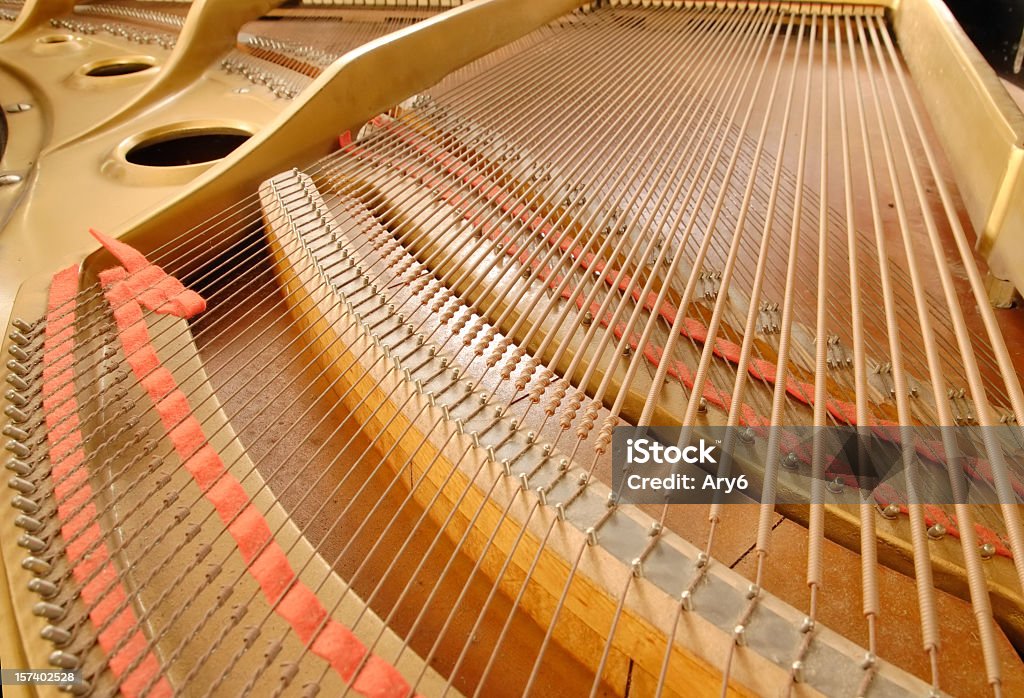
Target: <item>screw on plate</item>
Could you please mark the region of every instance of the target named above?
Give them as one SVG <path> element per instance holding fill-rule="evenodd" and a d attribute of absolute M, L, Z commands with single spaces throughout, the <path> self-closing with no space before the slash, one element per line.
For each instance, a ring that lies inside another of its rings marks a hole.
<path fill-rule="evenodd" d="M 899 506 L 895 504 L 889 504 L 879 511 L 883 517 L 890 520 L 894 520 L 897 519 L 900 512 Z"/>

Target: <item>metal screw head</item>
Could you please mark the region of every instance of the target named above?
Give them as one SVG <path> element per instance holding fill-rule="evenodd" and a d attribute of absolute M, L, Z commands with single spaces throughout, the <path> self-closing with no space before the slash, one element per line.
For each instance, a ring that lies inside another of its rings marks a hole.
<path fill-rule="evenodd" d="M 936 523 L 928 528 L 927 533 L 928 537 L 934 540 L 942 539 L 946 534 L 946 529 L 941 523 Z"/>
<path fill-rule="evenodd" d="M 19 113 L 28 111 L 32 109 L 33 105 L 29 103 L 12 103 L 4 106 L 4 111 L 8 113 Z"/>
<path fill-rule="evenodd" d="M 17 174 L 11 173 L 0 174 L 0 186 L 8 186 L 16 184 L 22 181 L 22 176 Z"/>
<path fill-rule="evenodd" d="M 995 556 L 996 552 L 995 544 L 990 543 L 985 543 L 980 546 L 980 552 L 982 559 L 986 560 L 990 559 Z"/>
<path fill-rule="evenodd" d="M 890 504 L 881 509 L 881 515 L 885 518 L 891 520 L 897 519 L 900 512 L 899 506 L 895 504 Z"/>
<path fill-rule="evenodd" d="M 827 489 L 833 493 L 837 494 L 842 492 L 844 488 L 844 484 L 841 477 L 838 476 L 832 480 L 828 481 L 826 485 Z"/>

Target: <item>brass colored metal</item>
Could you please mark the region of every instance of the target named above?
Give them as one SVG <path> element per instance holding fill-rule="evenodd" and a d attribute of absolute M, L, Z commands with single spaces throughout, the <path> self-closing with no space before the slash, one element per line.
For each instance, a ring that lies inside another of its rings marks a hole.
<path fill-rule="evenodd" d="M 69 143 L 90 138 L 102 131 L 112 129 L 129 121 L 160 102 L 173 98 L 199 80 L 212 64 L 234 46 L 240 29 L 244 24 L 266 14 L 283 0 L 247 0 L 243 2 L 232 0 L 198 0 L 192 4 L 175 48 L 160 71 L 159 76 L 143 91 L 123 107 L 69 139 Z"/>
<path fill-rule="evenodd" d="M 92 284 L 112 260 L 105 251 L 94 252 L 84 227 L 98 227 L 147 253 L 173 240 L 183 253 L 168 256 L 181 276 L 229 249 L 236 250 L 247 232 L 261 225 L 267 236 L 252 245 L 260 248 L 251 261 L 274 269 L 273 283 L 261 291 L 267 298 L 280 299 L 286 316 L 295 319 L 296 333 L 304 339 L 315 337 L 316 361 L 322 365 L 342 408 L 361 426 L 375 427 L 399 448 L 396 455 L 380 459 L 398 478 L 407 464 L 397 467 L 408 452 L 410 473 L 423 473 L 432 490 L 442 493 L 473 535 L 474 554 L 483 536 L 483 522 L 495 522 L 493 538 L 498 540 L 489 558 L 480 557 L 482 572 L 507 598 L 516 596 L 512 575 L 499 574 L 491 557 L 514 553 L 510 543 L 519 527 L 526 533 L 514 567 L 517 576 L 524 572 L 529 558 L 536 554 L 538 572 L 534 580 L 542 599 L 526 599 L 523 612 L 544 616 L 565 607 L 566 621 L 606 640 L 613 662 L 627 662 L 636 692 L 645 694 L 661 671 L 657 692 L 690 688 L 681 675 L 693 673 L 693 681 L 709 693 L 730 692 L 740 695 L 793 690 L 792 680 L 803 682 L 804 655 L 777 660 L 750 649 L 758 631 L 764 633 L 766 615 L 788 632 L 801 624 L 815 629 L 813 588 L 808 618 L 767 586 L 761 587 L 762 552 L 744 545 L 744 556 L 729 564 L 700 550 L 698 541 L 679 538 L 673 521 L 664 528 L 641 509 L 620 505 L 614 492 L 604 500 L 584 488 L 590 479 L 579 479 L 579 501 L 605 515 L 587 529 L 554 514 L 543 489 L 534 508 L 533 475 L 521 477 L 521 485 L 484 492 L 484 480 L 503 483 L 503 467 L 480 441 L 481 433 L 465 434 L 463 420 L 450 421 L 448 407 L 434 404 L 434 394 L 424 395 L 409 368 L 441 361 L 440 355 L 418 347 L 409 349 L 410 360 L 400 368 L 397 347 L 411 348 L 412 340 L 392 344 L 407 326 L 412 337 L 414 326 L 406 315 L 392 316 L 384 297 L 404 282 L 388 277 L 386 268 L 375 277 L 368 300 L 360 296 L 358 313 L 341 287 L 320 277 L 326 266 L 298 236 L 307 232 L 323 232 L 327 217 L 288 219 L 275 191 L 265 180 L 279 172 L 308 163 L 337 149 L 338 134 L 355 133 L 367 120 L 433 84 L 460 67 L 583 5 L 579 0 L 558 0 L 524 3 L 518 0 L 480 0 L 375 41 L 342 57 L 316 78 L 310 88 L 288 105 L 250 88 L 243 78 L 209 69 L 234 44 L 240 26 L 281 4 L 273 0 L 201 0 L 193 6 L 175 50 L 139 49 L 108 38 L 49 32 L 39 27 L 45 16 L 69 10 L 60 2 L 30 2 L 14 30 L 0 44 L 0 89 L 9 101 L 34 105 L 33 109 L 6 115 L 18 135 L 3 158 L 6 170 L 25 179 L 0 190 L 3 244 L 0 248 L 0 268 L 18 270 L 0 282 L 0 326 L 15 315 L 36 318 L 44 314 L 48 271 L 72 261 L 81 265 L 83 288 Z M 840 6 L 797 0 L 772 5 L 795 14 L 870 17 L 872 23 L 887 12 L 914 80 L 958 182 L 963 203 L 979 235 L 978 246 L 988 258 L 993 275 L 988 284 L 991 298 L 1004 304 L 1013 299 L 1012 285 L 1024 290 L 1024 117 L 1005 95 L 994 74 L 984 64 L 938 0 L 896 0 L 880 3 L 853 0 Z M 231 421 L 230 397 L 220 397 L 198 338 L 203 323 L 217 323 L 215 312 L 191 322 L 147 318 L 152 333 L 176 337 L 159 349 L 177 355 L 173 371 L 192 400 L 201 405 L 195 414 L 213 436 L 211 443 L 289 547 L 289 553 L 312 562 L 300 574 L 331 602 L 341 599 L 348 583 L 318 545 L 305 537 L 286 505 L 269 487 L 277 483 L 257 470 L 258 459 L 243 447 L 243 427 Z M 967 585 L 959 540 L 937 535 L 924 552 L 908 544 L 912 534 L 910 519 L 893 503 L 885 520 L 865 526 L 864 507 L 831 507 L 825 515 L 828 538 L 862 555 L 868 570 L 911 580 L 923 553 L 936 583 L 925 591 L 944 589 L 965 598 L 978 590 Z M 468 303 L 469 289 L 485 284 L 487 269 L 477 279 L 470 270 L 458 283 L 437 278 L 458 271 L 458 258 L 428 270 L 429 265 L 463 240 L 461 228 L 431 236 L 433 228 L 444 229 L 430 217 L 444 218 L 446 205 L 437 200 L 430 214 L 404 219 L 388 209 L 401 210 L 401 200 L 416 188 L 397 178 L 392 182 L 368 181 L 363 190 L 377 189 L 376 210 L 365 219 L 389 220 L 378 246 L 353 244 L 346 232 L 330 236 L 331 263 L 348 263 L 364 281 L 362 263 L 386 266 L 369 251 L 391 243 L 395 229 L 425 231 L 408 249 L 427 273 L 422 283 L 434 283 L 461 303 Z M 241 628 L 232 626 L 229 607 L 219 608 L 211 597 L 182 611 L 187 622 L 177 624 L 177 609 L 159 606 L 166 595 L 175 595 L 176 569 L 154 571 L 151 582 L 131 590 L 140 607 L 153 610 L 152 627 L 165 628 L 170 646 L 185 647 L 180 663 L 167 669 L 168 676 L 179 687 L 194 679 L 191 662 L 198 660 L 200 685 L 219 680 L 220 664 L 203 655 L 203 649 L 190 647 L 190 630 L 221 624 L 230 639 L 211 658 L 221 661 L 242 645 Z M 731 634 L 693 610 L 689 589 L 682 604 L 644 572 L 658 569 L 659 559 L 643 559 L 656 544 L 654 540 L 631 565 L 602 543 L 615 537 L 617 525 L 621 544 L 632 526 L 666 542 L 660 553 L 679 554 L 668 567 L 685 567 L 684 576 L 692 573 L 694 589 L 702 579 L 725 594 L 746 594 L 736 613 L 746 608 Z M 6 625 L 0 635 L 0 652 L 30 666 L 46 666 L 48 649 L 35 640 L 47 621 L 29 613 L 34 599 L 25 589 L 33 575 L 18 564 L 25 555 L 11 536 L 1 535 L 0 612 L 14 619 L 15 633 Z M 609 404 L 623 394 L 624 407 L 612 413 L 631 423 L 651 421 L 637 416 L 646 407 L 645 395 L 660 395 L 655 422 L 676 420 L 698 392 L 684 391 L 681 383 L 656 375 L 625 378 L 630 361 L 638 361 L 639 347 L 614 354 L 622 362 L 593 368 L 594 383 L 608 375 L 612 395 L 606 403 L 597 400 L 590 420 L 608 414 Z M 407 676 L 424 676 L 417 689 L 428 695 L 440 694 L 445 684 L 444 669 L 435 674 L 433 667 L 444 663 L 406 647 L 398 628 L 353 591 L 338 606 L 339 617 L 364 619 L 358 628 L 372 643 L 378 631 L 381 636 L 375 650 L 389 661 L 400 656 L 399 669 Z M 162 168 L 146 167 L 128 162 L 129 153 L 141 143 L 210 129 L 253 134 L 249 141 L 221 161 Z M 926 682 L 876 659 L 873 645 L 865 658 L 855 637 L 838 635 L 823 618 L 805 646 L 804 651 L 835 650 L 846 659 L 856 656 L 857 666 L 865 672 L 860 696 L 875 675 L 910 693 L 925 693 Z M 990 542 L 981 594 L 1007 628 L 1005 632 L 1019 645 L 1024 642 L 1019 581 L 1010 559 L 994 556 L 996 549 Z M 559 362 L 551 361 L 553 343 L 545 355 L 504 326 L 490 328 L 511 343 L 523 342 L 522 353 L 550 365 L 552 378 L 562 373 L 578 353 L 586 367 L 591 356 L 603 356 L 571 332 L 558 341 Z M 113 492 L 100 495 L 116 497 L 127 510 L 147 512 L 155 522 L 150 531 L 118 530 L 115 534 L 140 545 L 173 528 L 173 511 L 160 511 L 160 501 L 129 489 Z M 251 204 L 258 195 L 262 211 L 240 222 L 241 232 L 216 239 L 204 222 L 244 200 Z M 259 591 L 227 540 L 212 540 L 217 558 L 225 558 L 228 573 L 241 579 L 238 593 L 258 598 Z M 778 520 L 780 537 L 794 520 L 814 530 L 807 508 L 768 502 L 764 522 Z M 92 67 L 130 60 L 153 64 L 153 68 L 98 84 L 86 74 Z M 568 652 L 589 669 L 597 668 L 594 686 L 597 693 L 607 657 L 595 656 L 587 644 L 575 645 L 556 635 L 554 644 L 569 644 Z M 886 403 L 896 389 L 886 382 L 902 375 L 895 357 L 884 371 L 876 371 L 878 396 L 857 393 L 856 399 Z M 435 508 L 430 494 L 413 489 L 409 496 L 447 537 L 445 511 Z M 173 453 L 166 458 L 168 476 L 182 491 L 193 484 Z M 474 336 L 490 319 L 478 307 L 496 303 L 498 286 L 486 297 L 472 300 L 480 322 L 469 327 Z M 740 291 L 730 296 L 727 285 L 721 299 L 735 306 L 730 313 L 758 307 Z M 775 352 L 774 337 L 764 337 L 754 349 L 762 360 L 784 362 Z M 681 350 L 687 366 L 713 343 L 701 339 Z M 149 408 L 141 388 L 134 385 L 132 414 L 143 419 Z M 492 427 L 508 430 L 508 440 L 514 444 L 519 423 L 511 424 L 499 408 Z M 701 422 L 721 421 L 723 411 L 702 399 Z M 303 677 L 291 687 L 317 680 L 315 661 L 295 670 Z M 0 532 L 14 530 L 14 510 L 0 506 Z M 296 642 L 273 615 L 265 627 L 286 642 Z M 104 377 L 98 374 L 81 377 L 85 395 L 103 386 Z M 742 318 L 726 316 L 723 325 L 731 336 L 754 337 L 739 331 Z M 252 688 L 258 692 L 271 692 L 277 678 L 267 671 Z M 333 673 L 323 678 L 326 694 L 340 694 L 345 689 Z M 293 176 L 304 192 L 316 192 L 318 182 L 296 171 Z M 365 318 L 380 310 L 372 319 L 388 343 L 365 331 Z M 475 390 L 469 375 L 456 372 L 451 385 Z M 864 552 L 865 540 L 878 547 L 877 556 L 890 570 L 878 565 Z M 602 314 L 588 312 L 581 324 L 597 331 Z M 104 464 L 111 468 L 133 466 L 124 453 Z M 517 301 L 508 297 L 508 324 L 519 319 Z M 865 610 L 871 643 L 875 641 L 873 623 L 879 612 Z M 555 604 L 566 568 L 571 570 L 561 602 Z M 956 408 L 973 409 L 961 387 Z M 446 329 L 444 319 L 428 325 L 431 336 Z M 450 493 L 463 485 L 470 494 L 465 503 Z M 832 19 L 798 20 L 796 26 L 812 27 Z M 207 502 L 199 501 L 195 515 L 213 515 Z M 531 452 L 538 435 L 531 433 L 521 453 Z M 340 181 L 359 168 L 349 163 L 349 171 L 339 165 Z M 815 327 L 797 327 L 809 344 Z M 239 675 L 258 661 L 246 654 Z M 589 449 L 586 445 L 564 461 L 567 465 Z M 587 393 L 581 388 L 570 424 Z M 737 3 L 705 3 L 733 11 Z M 638 1 L 612 1 L 612 5 L 649 5 Z M 975 614 L 983 621 L 990 609 L 978 606 Z M 547 451 L 537 468 L 552 466 Z M 799 694 L 814 695 L 815 688 L 800 686 Z M 474 508 L 478 503 L 484 515 L 477 524 Z M 110 514 L 104 523 L 111 529 L 118 518 Z M 451 370 L 445 357 L 437 375 Z M 114 408 L 97 397 L 101 412 Z M 554 318 L 538 318 L 533 325 L 540 327 Z M 547 337 L 541 331 L 532 340 L 535 345 Z M 409 445 L 422 436 L 423 450 Z M 76 98 L 83 103 L 81 112 L 73 113 Z M 788 554 L 777 545 L 772 556 Z M 573 388 L 568 377 L 560 391 Z M 617 609 L 613 596 L 623 589 Z M 556 428 L 545 419 L 542 425 L 550 431 Z M 462 224 L 461 209 L 452 214 Z M 71 172 L 77 188 L 68 187 Z M 531 278 L 529 272 L 509 278 Z M 808 358 L 804 378 L 812 371 Z M 113 109 L 101 114 L 102 104 Z M 626 392 L 641 387 L 634 397 Z M 201 535 L 220 535 L 207 529 Z M 57 694 L 45 688 L 40 695 Z M 512 472 L 505 460 L 504 473 Z M 828 203 L 828 191 L 820 198 Z"/>
<path fill-rule="evenodd" d="M 75 0 L 27 0 L 10 30 L 0 41 L 5 42 L 18 38 L 40 27 L 53 18 L 71 12 L 76 4 Z"/>
<path fill-rule="evenodd" d="M 253 190 L 263 180 L 296 162 L 309 161 L 335 150 L 338 133 L 356 129 L 367 119 L 437 80 L 462 65 L 583 4 L 577 0 L 523 4 L 510 0 L 489 0 L 456 9 L 373 42 L 344 56 L 314 82 L 303 99 L 291 105 L 229 159 L 198 178 L 190 187 L 159 208 L 120 227 L 117 232 L 126 241 L 142 249 L 153 246 L 170 224 L 180 231 L 191 227 Z M 408 51 L 425 58 L 411 66 L 400 57 Z"/>

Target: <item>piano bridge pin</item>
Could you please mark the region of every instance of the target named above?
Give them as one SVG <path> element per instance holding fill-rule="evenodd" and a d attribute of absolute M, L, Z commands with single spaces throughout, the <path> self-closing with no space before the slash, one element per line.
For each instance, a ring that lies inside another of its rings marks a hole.
<path fill-rule="evenodd" d="M 775 334 L 779 333 L 781 329 L 780 322 L 780 311 L 778 303 L 774 303 L 762 301 L 759 306 L 758 331 L 763 334 Z"/>
<path fill-rule="evenodd" d="M 947 390 L 947 396 L 952 407 L 954 423 L 958 425 L 968 425 L 976 423 L 972 401 L 967 397 L 965 388 L 951 388 Z"/>
<path fill-rule="evenodd" d="M 895 396 L 896 392 L 895 387 L 895 383 L 892 376 L 892 366 L 891 362 L 882 362 L 875 365 L 871 372 L 877 387 L 885 399 L 890 398 Z"/>
<path fill-rule="evenodd" d="M 851 367 L 853 361 L 847 350 L 841 343 L 839 335 L 833 334 L 829 334 L 827 338 L 827 353 L 826 362 L 828 367 L 832 369 L 839 369 Z"/>

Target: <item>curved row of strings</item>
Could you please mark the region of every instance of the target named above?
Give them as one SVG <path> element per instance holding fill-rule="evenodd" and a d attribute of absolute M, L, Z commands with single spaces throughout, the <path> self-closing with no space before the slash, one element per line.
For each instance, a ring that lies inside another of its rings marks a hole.
<path fill-rule="evenodd" d="M 802 33 L 794 30 L 795 20 L 791 17 L 779 22 L 772 14 L 736 12 L 725 14 L 726 20 L 721 19 L 722 15 L 715 13 L 705 12 L 672 14 L 667 12 L 656 12 L 651 15 L 663 20 L 669 18 L 678 23 L 676 27 L 679 34 L 669 34 L 666 39 L 670 37 L 675 40 L 685 37 L 688 30 L 698 37 L 693 44 L 695 53 L 700 48 L 708 49 L 712 47 L 719 49 L 728 47 L 731 39 L 733 50 L 738 53 L 740 49 L 746 48 L 746 53 L 747 63 L 722 61 L 719 70 L 724 71 L 730 67 L 737 71 L 744 70 L 748 77 L 759 74 L 760 67 L 769 65 L 768 58 L 772 50 L 780 50 L 780 46 L 790 45 L 803 41 L 806 48 L 812 45 L 812 41 Z M 891 98 L 901 90 L 907 89 L 886 31 L 875 19 L 845 19 L 835 21 L 831 27 L 840 40 L 830 48 L 837 53 L 843 49 L 844 60 L 850 62 L 855 60 L 876 61 L 882 74 L 888 76 L 891 70 L 898 80 L 893 84 L 890 76 L 881 82 Z M 245 238 L 247 241 L 241 244 L 231 255 L 208 268 L 204 269 L 201 276 L 188 279 L 193 287 L 201 288 L 205 281 L 218 278 L 225 274 L 237 269 L 242 269 L 249 263 L 263 253 L 262 246 L 258 240 Z M 254 201 L 250 200 L 242 202 L 237 206 L 226 212 L 220 220 L 211 222 L 207 227 L 211 235 L 227 239 L 243 235 L 255 221 L 254 216 L 259 214 L 254 207 Z M 595 68 L 594 62 L 585 59 L 589 55 L 586 42 L 575 44 L 565 41 L 558 45 L 559 56 L 563 57 L 578 56 L 584 59 L 578 63 L 578 74 L 566 69 L 565 65 L 554 66 L 552 62 L 538 61 L 531 76 L 555 77 L 556 70 L 565 71 L 562 75 L 565 79 L 581 78 Z M 973 565 L 975 572 L 971 584 L 973 600 L 979 609 L 985 611 L 986 594 L 980 569 L 976 545 L 971 545 L 969 538 L 973 529 L 969 524 L 971 511 L 965 510 L 956 512 L 965 533 L 964 553 L 969 573 Z M 982 612 L 979 616 L 979 624 L 982 640 L 982 649 L 990 682 L 997 687 L 999 678 L 996 654 L 991 638 L 992 626 L 991 614 Z M 811 559 L 809 573 L 811 596 L 809 603 L 810 613 L 813 618 L 816 597 L 820 592 L 820 582 L 813 581 L 817 573 L 814 569 L 815 565 L 821 563 L 813 560 L 816 556 L 815 549 L 819 546 L 823 535 L 821 518 L 812 519 L 811 542 Z M 621 61 L 615 66 L 619 70 L 629 70 L 631 57 L 635 67 L 635 74 L 642 75 L 645 67 L 650 65 L 649 55 L 644 61 L 644 55 L 637 45 L 631 45 L 623 43 L 618 50 L 621 55 Z M 479 80 L 480 86 L 477 92 L 463 98 L 467 104 L 493 104 L 499 107 L 503 105 L 507 111 L 508 106 L 504 100 L 511 102 L 512 97 L 502 97 L 497 88 L 489 89 L 483 86 L 486 82 L 482 76 Z M 593 21 L 593 26 L 587 28 L 591 33 L 586 39 L 592 41 L 607 35 L 612 37 L 617 22 L 624 21 L 617 14 L 605 17 L 599 12 Z M 922 622 L 925 626 L 925 637 L 935 638 L 936 629 L 933 624 L 930 631 L 927 626 L 934 623 L 934 618 L 929 608 L 932 591 L 926 582 L 920 584 L 920 604 L 922 608 Z M 335 174 L 334 168 L 339 167 L 339 162 L 343 163 L 341 167 L 346 168 L 341 171 L 347 180 L 352 174 L 349 169 L 352 165 L 343 157 L 329 159 L 319 164 L 310 172 L 319 180 Z M 873 585 L 872 579 L 874 572 L 869 553 L 865 564 L 864 579 L 865 588 L 869 590 L 865 611 L 869 624 L 873 624 L 878 615 L 877 599 L 872 600 L 870 590 Z M 742 93 L 736 85 L 742 84 L 738 80 L 718 93 L 719 107 L 722 114 L 732 106 L 742 107 L 742 102 L 739 98 Z M 255 288 L 235 291 L 237 297 L 233 298 L 229 296 L 222 299 L 215 298 L 216 301 L 228 303 L 242 300 L 245 296 L 256 297 L 273 289 L 275 284 L 270 282 L 265 285 Z M 920 280 L 912 278 L 911 282 L 915 300 L 919 303 L 917 307 L 921 318 L 927 318 L 931 312 L 921 288 Z M 387 135 L 377 135 L 374 144 L 374 153 L 386 156 L 390 147 L 396 155 L 401 152 L 402 145 L 398 143 L 389 144 Z M 173 271 L 176 266 L 175 261 L 180 258 L 181 250 L 176 250 L 173 240 L 159 250 L 161 261 L 170 261 L 168 268 Z M 980 380 L 971 384 L 971 392 L 979 411 L 979 422 L 985 417 L 982 406 L 986 403 L 984 397 L 985 392 Z M 552 632 L 558 617 L 552 619 L 547 636 L 528 680 L 528 685 L 532 687 L 537 678 L 543 652 L 550 639 Z M 1005 348 L 1000 349 L 1000 339 L 993 325 L 988 328 L 994 333 L 991 339 L 1005 380 L 1006 368 L 1000 354 L 1005 354 Z M 404 303 L 409 303 L 412 296 L 407 293 L 405 284 L 389 291 L 395 297 L 395 305 L 401 307 Z M 864 517 L 867 540 L 867 551 L 873 546 L 873 540 L 870 536 L 872 511 L 865 506 Z M 927 546 L 919 546 L 915 540 L 916 557 L 920 567 L 927 570 Z M 713 19 L 733 28 L 731 32 L 723 32 L 719 35 L 706 31 Z M 862 41 L 860 48 L 862 53 L 860 58 L 856 58 L 856 42 L 852 40 L 854 33 L 863 36 L 880 37 L 882 41 Z M 825 385 L 824 376 L 823 361 L 820 355 L 816 357 L 816 388 Z M 818 40 L 822 43 L 816 52 L 819 59 L 825 54 L 829 32 L 822 30 L 818 30 Z M 542 56 L 547 51 L 553 50 L 551 42 L 544 42 L 533 36 L 535 50 Z M 86 316 L 79 319 L 80 325 L 103 322 L 101 310 L 96 316 Z M 507 127 L 503 127 L 504 132 L 515 135 L 517 124 L 511 117 Z M 770 535 L 770 530 L 763 531 L 765 539 L 763 552 L 760 556 L 763 561 L 767 556 L 767 539 Z M 934 656 L 938 651 L 936 642 L 926 643 L 926 650 Z M 817 312 L 822 313 L 828 293 L 821 293 Z M 277 301 L 272 309 L 274 313 L 283 308 L 287 300 L 282 298 Z M 796 88 L 780 93 L 779 99 L 790 100 Z M 905 372 L 894 362 L 894 381 L 900 376 L 905 376 Z M 608 655 L 607 648 L 611 646 L 611 642 L 614 635 L 614 627 L 609 631 L 604 660 Z M 409 194 L 410 198 L 425 197 L 429 196 L 429 192 L 415 191 Z M 570 320 L 578 327 L 582 326 L 582 311 Z M 827 416 L 816 412 L 815 422 L 821 424 L 827 423 Z M 825 285 L 827 291 L 828 273 L 820 273 L 818 283 Z M 693 398 L 690 402 L 691 406 L 702 393 L 696 389 L 688 392 Z M 714 553 L 712 533 L 706 542 L 706 549 Z M 799 203 L 801 187 L 795 187 L 794 192 L 794 204 Z M 929 374 L 935 380 L 941 380 L 942 370 L 935 370 Z M 792 76 L 775 77 L 775 81 L 784 81 L 788 79 L 791 84 L 796 84 Z M 659 47 L 653 43 L 645 48 L 653 55 L 659 55 L 655 52 Z M 864 376 L 863 352 L 859 360 L 855 358 L 855 363 L 861 363 L 859 374 Z M 214 322 L 196 334 L 200 335 L 204 332 L 213 333 Z M 614 132 L 600 134 L 604 137 L 613 139 L 621 135 Z M 968 254 L 964 262 L 977 273 L 973 266 L 973 261 Z M 364 250 L 372 241 L 368 237 L 359 244 Z M 737 368 L 733 374 L 734 382 L 744 373 Z M 636 239 L 648 242 L 654 238 L 653 234 L 649 234 L 645 239 L 637 235 Z M 260 340 L 259 335 L 255 335 L 248 343 L 254 346 Z M 91 294 L 95 294 L 95 289 L 85 291 L 80 295 L 83 299 Z M 260 317 L 249 318 L 253 326 L 259 326 Z M 932 361 L 933 356 L 929 355 L 929 366 L 936 367 L 942 364 Z M 936 262 L 940 268 L 945 268 L 945 260 L 940 257 Z M 970 351 L 964 358 L 965 363 L 973 360 L 973 355 Z M 547 29 L 537 33 L 553 35 L 554 29 Z M 818 321 L 817 328 L 819 332 L 823 331 L 825 323 Z M 633 364 L 639 366 L 643 359 L 634 357 Z M 944 402 L 938 398 L 936 408 L 941 410 Z M 692 136 L 688 146 L 692 148 L 702 141 L 693 142 Z M 750 44 L 751 37 L 758 40 L 752 44 L 761 50 L 755 50 Z M 420 233 L 409 231 L 399 234 L 412 236 Z M 944 192 L 945 204 L 949 207 L 948 192 Z M 958 302 L 956 298 L 950 299 L 947 295 L 946 301 L 953 304 Z M 667 254 L 668 245 L 662 245 L 662 254 Z M 220 395 L 222 401 L 229 401 L 231 396 Z M 873 80 L 870 84 L 870 89 L 879 89 Z M 867 117 L 867 113 L 860 116 L 862 126 Z M 535 126 L 524 120 L 523 128 Z M 461 662 L 466 652 L 465 646 L 458 661 Z M 694 60 L 693 55 L 683 52 L 690 61 Z M 595 691 L 600 679 L 600 671 L 595 681 Z M 296 419 L 292 427 L 297 427 L 302 419 Z M 727 53 L 715 54 L 712 50 L 707 55 L 731 55 Z M 930 339 L 937 345 L 938 339 L 933 336 L 924 340 Z M 723 283 L 723 292 L 719 293 L 719 298 L 726 297 Z M 157 540 L 164 540 L 170 532 L 168 531 Z M 244 430 L 244 425 L 235 425 L 238 431 Z M 915 127 L 919 127 L 916 114 L 913 123 Z M 458 674 L 454 669 L 448 676 L 454 677 Z M 622 591 L 622 599 L 628 592 L 628 587 Z M 368 604 L 373 601 L 373 593 L 367 599 Z M 495 647 L 491 658 L 497 656 L 497 647 Z M 906 136 L 901 132 L 900 139 L 906 142 Z M 742 400 L 733 401 L 732 405 L 742 404 Z M 824 405 L 824 400 L 818 400 L 815 405 Z M 722 517 L 726 512 L 717 512 L 716 517 Z M 334 281 L 341 287 L 344 279 Z M 818 350 L 822 349 L 824 342 L 818 342 Z M 457 99 L 451 98 L 451 104 L 458 104 Z M 943 423 L 952 423 L 951 416 L 947 415 L 948 420 Z M 869 51 L 869 45 L 874 52 L 873 59 Z M 702 44 L 701 40 L 710 43 L 710 47 Z M 936 186 L 942 187 L 941 181 L 936 180 Z M 643 123 L 637 115 L 635 123 Z M 790 250 L 799 249 L 796 245 L 791 245 Z M 275 489 L 275 494 L 282 497 L 282 493 Z M 492 67 L 484 76 L 498 68 Z M 299 481 L 297 476 L 293 483 L 298 486 Z M 939 679 L 933 675 L 933 681 L 937 684 Z M 736 274 L 742 278 L 741 271 L 737 269 Z M 959 340 L 962 336 L 962 332 L 956 332 Z M 888 284 L 883 275 L 882 285 Z M 787 326 L 787 321 L 783 319 L 783 328 Z M 1008 384 L 1007 388 L 1012 392 L 1014 388 Z M 86 403 L 82 406 L 88 410 L 90 406 Z M 567 259 L 564 263 L 570 265 L 573 263 Z M 589 79 L 595 77 L 591 74 L 585 76 Z M 699 346 L 694 345 L 698 351 L 703 351 Z M 398 468 L 397 473 L 402 473 L 404 469 Z M 679 334 L 669 334 L 670 339 Z M 82 362 L 86 364 L 92 359 L 86 359 Z M 583 555 L 584 550 L 580 548 L 579 555 Z M 899 206 L 906 205 L 899 199 Z M 642 80 L 637 78 L 636 83 L 641 84 Z M 330 244 L 330 240 L 325 240 L 323 244 Z M 856 259 L 856 255 L 851 255 L 849 259 Z M 857 278 L 858 274 L 853 274 L 850 278 Z M 526 402 L 527 410 L 532 402 Z M 110 420 L 110 426 L 114 426 L 114 420 Z M 140 426 L 140 430 L 146 431 L 146 427 Z M 759 534 L 759 546 L 763 542 Z M 656 105 L 650 105 L 650 109 L 654 110 Z M 1008 526 L 1012 535 L 1013 526 Z M 755 80 L 754 85 L 759 84 L 760 80 Z M 585 155 L 592 156 L 589 152 L 584 151 Z M 697 269 L 699 265 L 694 264 L 692 268 Z M 160 637 L 155 637 L 152 641 L 158 641 Z M 663 670 L 661 677 L 663 681 L 665 674 Z M 156 426 L 156 420 L 149 427 Z M 412 631 L 406 637 L 411 639 Z M 415 576 L 410 577 L 410 585 Z M 857 395 L 865 394 L 858 390 Z M 443 633 L 438 635 L 439 642 Z M 79 369 L 88 369 L 87 365 Z M 484 686 L 482 680 L 478 686 Z M 552 137 L 559 137 L 556 132 Z M 357 189 L 353 194 L 360 194 Z M 963 230 L 958 233 L 963 237 Z M 777 70 L 782 71 L 781 64 Z M 807 56 L 811 56 L 809 48 Z M 303 481 L 301 486 L 307 487 Z M 525 582 L 521 588 L 525 590 Z M 777 398 L 774 406 L 779 403 Z M 495 582 L 494 590 L 498 589 Z M 681 244 L 678 249 L 684 249 Z M 855 318 L 858 313 L 852 313 Z M 197 341 L 203 339 L 197 336 Z M 757 351 L 754 346 L 751 351 Z M 767 384 L 765 388 L 772 389 Z M 821 255 L 822 260 L 827 256 Z M 441 100 L 442 95 L 436 97 Z M 217 330 L 224 331 L 224 327 Z M 356 374 L 355 379 L 361 377 Z M 479 617 L 483 617 L 482 610 Z M 500 639 L 504 639 L 503 632 Z M 858 249 L 855 243 L 854 250 Z M 443 96 L 449 100 L 448 95 Z M 211 377 L 216 380 L 218 376 Z M 266 479 L 271 480 L 272 475 Z M 776 162 L 781 162 L 781 157 Z M 771 506 L 769 501 L 766 506 Z M 569 582 L 567 579 L 566 590 Z M 725 72 L 726 77 L 730 73 Z M 804 135 L 802 139 L 809 137 Z M 752 167 L 752 171 L 758 168 Z M 825 263 L 819 260 L 819 264 Z M 750 301 L 753 307 L 754 301 Z M 301 341 L 306 342 L 305 337 Z M 96 405 L 91 406 L 95 410 Z M 747 104 L 754 102 L 750 100 Z M 922 319 L 923 323 L 928 322 Z M 719 72 L 719 76 L 724 74 Z M 216 295 L 216 290 L 212 295 Z"/>

